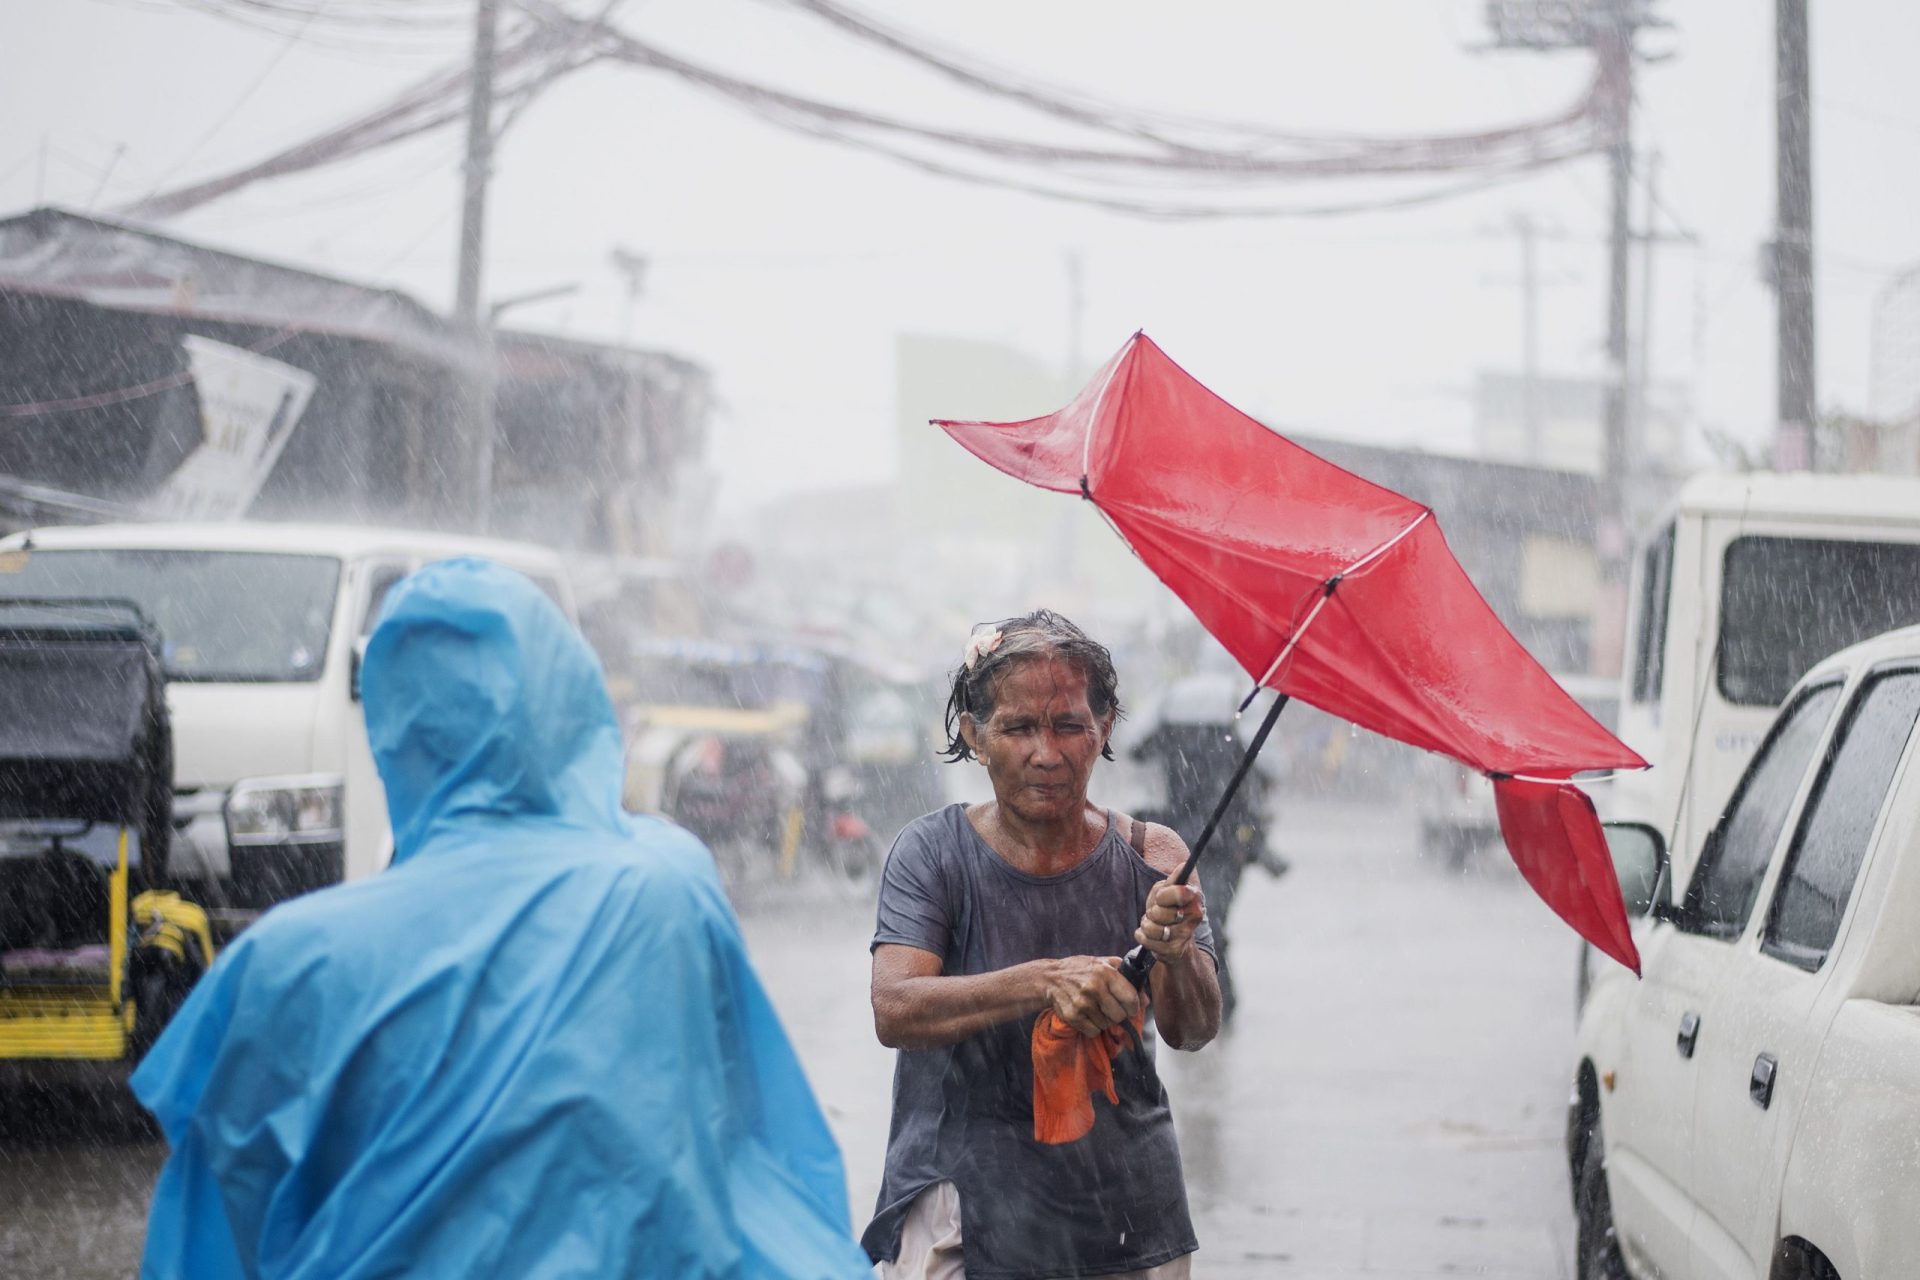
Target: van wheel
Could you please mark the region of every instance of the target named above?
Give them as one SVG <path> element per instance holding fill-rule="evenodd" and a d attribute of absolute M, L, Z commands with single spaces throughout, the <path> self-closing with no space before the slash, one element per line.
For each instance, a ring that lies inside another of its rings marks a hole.
<path fill-rule="evenodd" d="M 1839 1271 L 1816 1247 L 1802 1239 L 1792 1238 L 1783 1241 L 1777 1246 L 1774 1268 L 1771 1274 L 1784 1280 L 1841 1280 Z"/>
<path fill-rule="evenodd" d="M 1618 1245 L 1605 1172 L 1604 1143 L 1596 1113 L 1586 1141 L 1575 1194 L 1576 1220 L 1576 1280 L 1631 1280 Z"/>

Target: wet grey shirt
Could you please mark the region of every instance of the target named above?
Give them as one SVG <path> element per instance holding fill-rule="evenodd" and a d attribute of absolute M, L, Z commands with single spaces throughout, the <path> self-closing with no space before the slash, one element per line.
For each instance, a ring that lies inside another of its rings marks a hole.
<path fill-rule="evenodd" d="M 897 1258 L 902 1224 L 914 1198 L 933 1182 L 952 1181 L 959 1193 L 965 1266 L 969 1280 L 1020 1280 L 1098 1276 L 1155 1266 L 1196 1249 L 1168 1098 L 1153 1063 L 1153 1036 L 1113 1060 L 1118 1107 L 1097 1096 L 1093 1131 L 1076 1142 L 1048 1146 L 1033 1139 L 1031 1016 L 1004 1022 L 952 1047 L 898 1052 L 889 1143 L 877 1211 L 861 1242 L 875 1260 Z M 957 803 L 913 822 L 897 838 L 883 874 L 873 946 L 901 943 L 941 956 L 945 977 L 993 972 L 1040 958 L 1122 954 L 1131 944 L 1149 889 L 1162 878 L 1127 842 L 1109 813 L 1107 834 L 1089 856 L 1064 874 L 1042 878 L 1017 870 L 986 845 Z M 1212 953 L 1211 932 L 1203 923 L 1195 942 Z"/>

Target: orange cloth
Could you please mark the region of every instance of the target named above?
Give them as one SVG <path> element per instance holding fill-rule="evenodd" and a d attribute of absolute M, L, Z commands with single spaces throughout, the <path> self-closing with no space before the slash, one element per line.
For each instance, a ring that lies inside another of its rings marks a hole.
<path fill-rule="evenodd" d="M 1034 1138 L 1044 1144 L 1062 1144 L 1078 1140 L 1091 1130 L 1094 1120 L 1092 1099 L 1096 1090 L 1117 1106 L 1118 1098 L 1113 1079 L 1112 1059 L 1128 1046 L 1138 1042 L 1144 1026 L 1144 1004 L 1127 1023 L 1117 1024 L 1096 1037 L 1083 1036 L 1049 1008 L 1036 1020 L 1032 1035 Z"/>

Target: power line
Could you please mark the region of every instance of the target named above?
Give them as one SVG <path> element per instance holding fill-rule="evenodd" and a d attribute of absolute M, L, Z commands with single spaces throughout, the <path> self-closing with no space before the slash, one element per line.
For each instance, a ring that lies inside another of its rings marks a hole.
<path fill-rule="evenodd" d="M 1455 134 L 1387 137 L 1289 132 L 1261 125 L 1191 119 L 1140 111 L 1046 88 L 979 63 L 940 51 L 830 0 L 783 0 L 853 36 L 981 93 L 1007 100 L 1110 140 L 1100 143 L 1053 141 L 919 121 L 766 85 L 674 54 L 613 25 L 604 14 L 585 19 L 547 0 L 512 0 L 532 21 L 505 40 L 497 59 L 501 102 L 509 120 L 559 77 L 593 62 L 610 61 L 667 75 L 731 101 L 779 127 L 880 156 L 928 174 L 1139 216 L 1158 218 L 1324 216 L 1429 203 L 1591 153 L 1601 145 L 1601 82 L 1597 77 L 1569 107 L 1539 120 Z M 342 161 L 451 124 L 460 119 L 470 73 L 463 67 L 429 76 L 379 109 L 232 173 L 148 197 L 124 211 L 134 217 L 168 217 L 264 180 Z M 1165 197 L 1166 186 L 1239 185 L 1318 178 L 1380 177 L 1431 178 L 1452 175 L 1464 180 L 1412 193 L 1344 201 L 1273 204 L 1210 202 Z M 195 0 L 204 6 L 313 24 L 336 2 L 363 17 L 387 12 L 380 0 Z"/>
<path fill-rule="evenodd" d="M 464 118 L 464 99 L 470 72 L 464 65 L 429 76 L 373 111 L 241 169 L 141 199 L 119 210 L 122 216 L 140 219 L 164 219 L 200 206 L 261 181 L 306 171 L 380 149 L 444 127 Z M 496 91 L 500 101 L 510 107 L 524 96 L 540 93 L 563 71 L 577 68 L 578 43 L 541 27 L 528 27 L 507 40 L 497 58 Z"/>
<path fill-rule="evenodd" d="M 334 0 L 321 0 L 300 26 L 290 33 L 259 73 L 245 88 L 239 96 L 166 172 L 155 181 L 145 195 L 149 198 L 171 181 L 247 104 L 305 35 L 308 30 Z"/>

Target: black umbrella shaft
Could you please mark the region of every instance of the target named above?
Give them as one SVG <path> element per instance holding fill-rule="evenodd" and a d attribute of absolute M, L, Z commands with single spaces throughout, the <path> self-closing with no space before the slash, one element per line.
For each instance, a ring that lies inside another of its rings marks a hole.
<path fill-rule="evenodd" d="M 1289 695 L 1280 694 L 1264 718 L 1195 844 L 1187 861 L 1175 878 L 1175 883 L 1183 885 L 1190 879 L 1202 855 L 1289 700 Z M 1122 972 L 1137 988 L 1142 988 L 1157 958 L 1145 946 L 1136 944 L 1123 959 Z"/>

